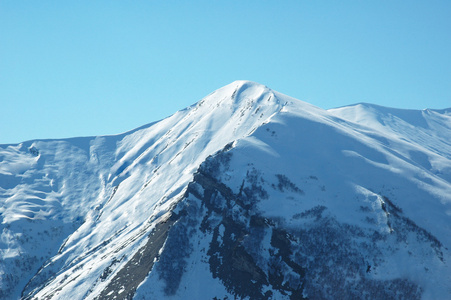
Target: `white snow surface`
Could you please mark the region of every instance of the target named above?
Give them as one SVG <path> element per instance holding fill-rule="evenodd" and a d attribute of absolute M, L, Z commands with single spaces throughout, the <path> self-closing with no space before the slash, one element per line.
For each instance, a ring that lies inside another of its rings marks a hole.
<path fill-rule="evenodd" d="M 439 239 L 448 250 L 451 246 L 451 110 L 402 110 L 363 104 L 328 110 L 324 110 L 274 91 L 262 85 L 247 81 L 236 81 L 214 92 L 195 104 L 165 119 L 119 135 L 51 140 L 34 140 L 15 145 L 0 145 L 0 290 L 5 292 L 0 298 L 19 299 L 23 290 L 28 293 L 37 288 L 33 297 L 37 299 L 53 296 L 59 299 L 94 299 L 109 283 L 98 279 L 108 265 L 113 273 L 118 271 L 146 241 L 149 232 L 181 198 L 201 163 L 229 143 L 233 143 L 233 160 L 229 171 L 220 175 L 237 193 L 250 163 L 258 167 L 270 183 L 275 174 L 283 174 L 303 190 L 305 196 L 299 197 L 273 189 L 268 200 L 258 203 L 262 214 L 283 219 L 287 226 L 303 226 L 295 214 L 320 204 L 328 207 L 340 221 L 366 227 L 357 208 L 364 204 L 373 208 L 378 219 L 376 225 L 381 232 L 389 230 L 384 212 L 380 208 L 380 194 L 385 194 L 402 207 L 404 214 Z M 404 252 L 401 248 L 398 257 L 391 258 L 400 266 L 395 271 L 382 264 L 373 275 L 387 278 L 401 276 L 425 283 L 424 298 L 451 297 L 451 272 L 449 251 L 445 252 L 444 262 L 426 261 L 421 257 L 403 263 Z M 217 279 L 212 278 L 198 251 L 198 256 L 190 258 L 190 272 L 199 278 L 183 277 L 181 285 L 186 288 L 173 296 L 180 299 L 192 295 L 199 299 L 230 296 Z M 138 290 L 137 300 L 149 293 L 157 297 L 162 296 L 157 275 L 151 273 Z M 431 270 L 428 278 L 416 277 L 427 264 Z M 199 249 L 205 246 L 205 239 L 197 236 Z M 199 281 L 208 290 L 199 295 Z M 25 286 L 34 277 L 33 285 Z"/>

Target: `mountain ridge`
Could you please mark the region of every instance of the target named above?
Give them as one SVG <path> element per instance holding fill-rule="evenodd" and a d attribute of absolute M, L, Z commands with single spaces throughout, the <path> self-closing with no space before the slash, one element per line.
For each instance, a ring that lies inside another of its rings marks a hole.
<path fill-rule="evenodd" d="M 5 259 L 0 270 L 9 280 L 2 281 L 3 298 L 12 295 L 16 298 L 67 297 L 94 299 L 115 295 L 139 298 L 144 296 L 183 298 L 197 294 L 200 287 L 193 280 L 197 274 L 212 285 L 207 294 L 212 297 L 319 297 L 318 282 L 311 279 L 324 267 L 316 258 L 312 261 L 294 257 L 294 253 L 316 257 L 298 244 L 308 228 L 318 230 L 319 222 L 343 238 L 342 228 L 354 228 L 351 240 L 347 239 L 357 266 L 354 288 L 362 292 L 373 290 L 361 285 L 366 279 L 375 289 L 383 278 L 388 285 L 409 287 L 404 295 L 431 298 L 451 294 L 444 283 L 449 274 L 451 167 L 450 150 L 445 139 L 449 132 L 435 134 L 436 128 L 448 128 L 439 118 L 435 127 L 426 128 L 419 126 L 421 140 L 416 137 L 418 131 L 401 131 L 408 127 L 403 119 L 386 119 L 384 124 L 359 120 L 355 109 L 324 110 L 248 81 L 236 81 L 207 96 L 195 104 L 167 118 L 118 135 L 55 140 L 34 140 L 15 145 L 0 145 L 0 193 L 2 204 L 2 255 Z M 388 258 L 388 254 L 403 257 L 418 267 L 402 267 L 421 273 L 427 272 L 420 268 L 432 268 L 428 280 L 415 280 L 406 271 L 390 271 L 388 277 L 381 274 L 396 266 L 396 262 Z M 144 258 L 153 258 L 135 273 L 145 276 L 127 284 L 122 274 Z M 384 255 L 375 262 L 375 253 L 355 246 L 353 239 L 364 239 L 366 247 L 371 246 Z M 178 284 L 168 285 L 175 271 L 163 268 L 165 262 L 174 262 L 181 277 L 176 277 Z M 266 263 L 278 258 L 283 262 L 277 277 Z M 248 288 L 242 290 L 229 272 L 239 272 Z M 227 257 L 232 268 L 225 271 L 214 258 Z M 159 250 L 149 248 L 153 236 L 158 236 Z M 440 287 L 437 295 L 428 287 L 434 279 Z M 225 231 L 241 237 L 243 243 L 234 241 L 231 235 L 226 238 Z M 173 245 L 180 253 L 172 251 L 168 245 L 180 239 L 185 242 Z M 360 262 L 371 259 L 371 273 Z M 227 243 L 219 243 L 218 235 L 222 230 Z M 380 244 L 385 239 L 397 251 Z M 239 269 L 239 260 L 251 269 Z M 39 246 L 38 239 L 53 241 Z M 262 246 L 257 249 L 249 245 L 252 241 Z M 331 298 L 334 291 L 329 291 L 322 297 Z M 285 240 L 284 233 L 298 238 Z M 266 256 L 277 250 L 281 255 Z M 22 273 L 21 281 L 12 274 Z M 233 245 L 240 251 L 226 250 Z M 28 270 L 20 260 L 28 261 Z M 318 231 L 318 238 L 328 238 Z M 346 278 L 345 271 L 336 278 Z M 416 212 L 420 206 L 425 215 Z M 386 291 L 379 296 L 393 295 Z M 283 284 L 290 277 L 290 285 Z"/>

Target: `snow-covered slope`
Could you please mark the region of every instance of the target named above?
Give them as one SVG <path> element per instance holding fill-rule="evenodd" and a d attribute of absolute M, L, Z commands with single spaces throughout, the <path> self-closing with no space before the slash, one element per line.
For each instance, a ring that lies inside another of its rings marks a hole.
<path fill-rule="evenodd" d="M 356 105 L 343 107 L 329 110 L 330 113 L 343 119 L 371 128 L 371 131 L 377 131 L 383 136 L 391 137 L 392 141 L 397 143 L 390 146 L 394 150 L 411 159 L 412 161 L 439 176 L 444 176 L 448 182 L 451 181 L 451 167 L 450 163 L 451 155 L 451 108 L 440 110 L 424 109 L 426 110 L 411 110 L 388 108 L 375 105 L 362 103 Z"/>
<path fill-rule="evenodd" d="M 238 81 L 214 92 L 196 104 L 163 120 L 120 135 L 56 140 L 29 141 L 21 144 L 0 146 L 1 255 L 0 270 L 0 298 L 115 299 L 206 299 L 232 297 L 257 299 L 342 298 L 450 298 L 451 194 L 451 119 L 449 111 L 403 111 L 369 105 L 359 105 L 326 111 L 251 82 Z"/>

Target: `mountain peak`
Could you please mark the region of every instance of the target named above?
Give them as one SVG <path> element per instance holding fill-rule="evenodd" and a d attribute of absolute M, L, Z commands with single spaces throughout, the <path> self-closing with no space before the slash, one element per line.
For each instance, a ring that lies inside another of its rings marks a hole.
<path fill-rule="evenodd" d="M 206 105 L 211 108 L 216 107 L 230 107 L 234 109 L 239 109 L 250 105 L 265 106 L 275 106 L 276 111 L 280 102 L 276 99 L 273 91 L 264 85 L 255 82 L 244 80 L 237 80 L 215 91 L 204 98 L 197 103 L 198 106 Z"/>
<path fill-rule="evenodd" d="M 225 86 L 232 86 L 247 89 L 245 88 L 251 87 L 255 87 L 257 86 L 269 89 L 268 87 L 264 85 L 257 82 L 252 81 L 248 80 L 236 80 L 231 83 Z"/>

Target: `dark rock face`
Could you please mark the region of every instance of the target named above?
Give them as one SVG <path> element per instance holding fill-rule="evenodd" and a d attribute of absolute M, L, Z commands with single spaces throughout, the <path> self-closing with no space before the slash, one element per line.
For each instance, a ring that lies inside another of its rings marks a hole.
<path fill-rule="evenodd" d="M 138 286 L 145 278 L 151 270 L 154 264 L 154 262 L 167 237 L 170 226 L 175 222 L 175 217 L 171 216 L 167 221 L 157 224 L 155 228 L 150 235 L 147 242 L 127 263 L 115 276 L 104 290 L 100 294 L 96 299 L 100 300 L 115 299 L 132 299 Z M 107 268 L 100 277 L 101 280 L 106 278 L 109 274 L 109 269 Z"/>
<path fill-rule="evenodd" d="M 195 175 L 193 181 L 189 186 L 184 199 L 178 205 L 178 220 L 170 230 L 165 248 L 161 256 L 157 269 L 161 278 L 166 281 L 166 295 L 174 295 L 186 264 L 185 258 L 190 256 L 193 249 L 190 238 L 197 231 L 211 237 L 207 253 L 211 273 L 214 278 L 219 278 L 229 293 L 238 298 L 263 299 L 273 299 L 275 292 L 287 299 L 301 299 L 305 298 L 318 299 L 421 299 L 422 289 L 415 283 L 403 278 L 398 278 L 387 280 L 378 280 L 371 277 L 372 268 L 382 261 L 387 249 L 380 246 L 380 241 L 400 240 L 406 234 L 416 234 L 418 239 L 427 241 L 439 256 L 441 246 L 435 238 L 402 216 L 402 211 L 389 201 L 385 201 L 385 208 L 390 214 L 391 226 L 396 226 L 397 230 L 393 233 L 382 234 L 339 222 L 328 211 L 327 207 L 320 205 L 296 215 L 296 218 L 305 218 L 307 226 L 300 228 L 289 228 L 283 225 L 283 220 L 273 219 L 263 216 L 257 209 L 255 204 L 267 198 L 268 194 L 260 183 L 264 181 L 257 169 L 250 167 L 239 193 L 235 193 L 226 185 L 217 179 L 220 172 L 226 170 L 231 157 L 231 152 L 224 151 L 206 160 Z M 277 190 L 289 189 L 294 192 L 303 193 L 286 176 L 278 174 Z"/>
<path fill-rule="evenodd" d="M 293 299 L 302 299 L 302 287 L 303 269 L 290 259 L 291 251 L 289 247 L 290 242 L 285 238 L 286 232 L 282 230 L 273 230 L 268 220 L 253 212 L 249 207 L 257 198 L 250 190 L 236 195 L 226 186 L 200 170 L 195 176 L 194 181 L 188 189 L 186 199 L 179 204 L 181 208 L 179 221 L 172 228 L 157 268 L 160 276 L 166 283 L 165 293 L 172 295 L 176 292 L 181 275 L 186 264 L 183 256 L 190 255 L 191 246 L 189 240 L 194 231 L 199 230 L 212 236 L 208 251 L 210 270 L 214 278 L 219 278 L 230 293 L 240 298 L 249 297 L 253 299 L 271 299 L 273 293 L 269 290 L 264 292 L 263 287 L 268 285 L 280 290 L 282 294 Z M 277 252 L 270 261 L 265 260 L 260 253 L 262 239 L 268 234 L 272 235 L 270 243 L 274 246 L 273 252 Z M 256 187 L 257 195 L 263 195 L 262 190 Z M 292 273 L 290 278 L 286 277 L 287 272 Z M 203 188 L 203 196 L 198 192 Z M 281 264 L 285 268 L 282 273 Z"/>

